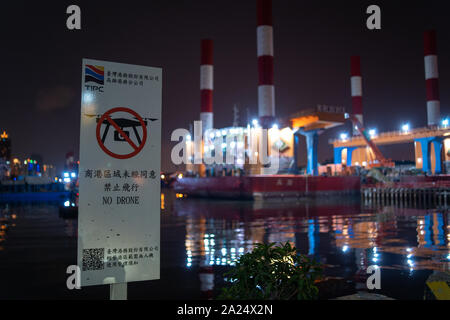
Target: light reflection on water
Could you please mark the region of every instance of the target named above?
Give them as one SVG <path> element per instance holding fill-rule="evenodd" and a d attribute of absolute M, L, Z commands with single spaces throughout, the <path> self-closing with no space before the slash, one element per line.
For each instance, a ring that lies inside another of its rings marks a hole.
<path fill-rule="evenodd" d="M 177 285 L 183 296 L 195 296 L 197 290 L 209 294 L 220 287 L 223 272 L 239 257 L 253 248 L 256 243 L 289 242 L 297 247 L 301 253 L 309 255 L 325 265 L 328 275 L 354 280 L 355 285 L 365 283 L 367 266 L 374 265 L 381 267 L 383 288 L 391 283 L 395 286 L 404 287 L 404 280 L 410 280 L 407 291 L 413 291 L 411 282 L 415 283 L 414 294 L 410 295 L 396 292 L 392 295 L 399 298 L 422 297 L 426 278 L 434 271 L 449 271 L 450 259 L 449 211 L 383 207 L 372 207 L 356 199 L 343 198 L 335 199 L 320 199 L 314 202 L 282 201 L 259 202 L 245 201 L 224 201 L 181 197 L 170 191 L 165 190 L 161 196 L 161 271 L 166 273 L 161 279 L 161 287 L 168 298 L 173 296 L 171 277 L 179 279 Z M 47 263 L 46 256 L 62 265 L 57 268 L 63 268 L 72 261 L 76 261 L 76 250 L 77 224 L 76 215 L 61 216 L 60 207 L 64 207 L 64 201 L 59 204 L 0 204 L 0 261 L 11 273 L 25 263 L 37 273 L 40 269 L 35 266 Z M 53 272 L 45 282 L 65 283 L 65 279 L 53 278 Z M 21 283 L 16 294 L 20 297 L 22 288 L 28 288 L 28 283 Z M 33 253 L 37 247 L 45 253 L 38 256 Z M 151 293 L 151 285 L 143 294 Z M 198 288 L 191 284 L 200 282 Z M 162 291 L 158 291 L 157 297 L 161 297 Z M 68 292 L 68 298 L 74 293 Z"/>
<path fill-rule="evenodd" d="M 186 254 L 186 267 L 223 266 L 231 265 L 240 255 L 251 250 L 256 243 L 269 242 L 289 242 L 297 247 L 301 253 L 312 256 L 331 268 L 342 268 L 341 262 L 352 257 L 356 275 L 363 273 L 369 265 L 376 265 L 383 269 L 415 271 L 420 270 L 448 271 L 450 266 L 449 255 L 450 250 L 449 215 L 448 211 L 410 209 L 393 207 L 373 208 L 362 206 L 358 200 L 345 199 L 323 200 L 314 203 L 300 202 L 252 202 L 216 201 L 184 198 L 175 200 L 170 214 L 184 219 L 186 230 L 185 244 Z"/>

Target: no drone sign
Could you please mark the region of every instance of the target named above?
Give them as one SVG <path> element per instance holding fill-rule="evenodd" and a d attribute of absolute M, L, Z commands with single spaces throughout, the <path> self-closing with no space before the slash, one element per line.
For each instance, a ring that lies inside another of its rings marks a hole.
<path fill-rule="evenodd" d="M 128 282 L 159 279 L 160 273 L 160 182 L 162 69 L 158 68 L 84 59 L 82 67 L 82 92 L 80 140 L 79 196 L 78 237 L 78 265 L 81 270 L 81 286 L 124 283 Z"/>

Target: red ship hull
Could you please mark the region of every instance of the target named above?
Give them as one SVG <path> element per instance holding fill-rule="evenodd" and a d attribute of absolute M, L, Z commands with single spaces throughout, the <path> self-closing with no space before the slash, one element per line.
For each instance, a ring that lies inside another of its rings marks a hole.
<path fill-rule="evenodd" d="M 174 190 L 179 193 L 187 194 L 189 196 L 217 198 L 242 199 L 288 198 L 311 197 L 331 195 L 350 194 L 359 194 L 361 187 L 360 178 L 355 176 L 321 177 L 310 177 L 294 175 L 272 175 L 270 176 L 254 176 L 232 177 L 216 177 L 194 178 L 188 177 L 177 180 L 174 185 Z"/>

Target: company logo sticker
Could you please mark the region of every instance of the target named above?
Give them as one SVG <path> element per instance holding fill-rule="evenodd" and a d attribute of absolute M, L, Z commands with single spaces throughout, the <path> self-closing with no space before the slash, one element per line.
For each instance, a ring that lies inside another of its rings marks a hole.
<path fill-rule="evenodd" d="M 86 65 L 85 68 L 85 82 L 94 82 L 100 85 L 104 85 L 104 67 L 102 66 Z"/>

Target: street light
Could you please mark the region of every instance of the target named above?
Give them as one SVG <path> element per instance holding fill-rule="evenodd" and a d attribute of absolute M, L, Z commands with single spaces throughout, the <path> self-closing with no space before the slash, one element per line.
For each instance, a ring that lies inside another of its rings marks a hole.
<path fill-rule="evenodd" d="M 407 122 L 406 124 L 403 124 L 402 127 L 402 131 L 405 133 L 409 132 L 410 128 L 410 126 Z"/>

